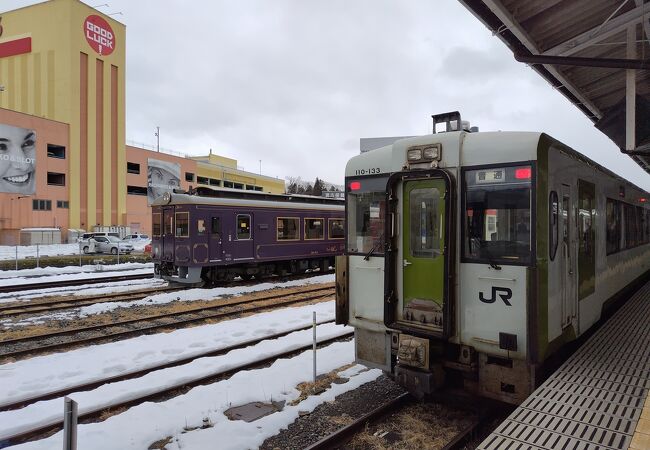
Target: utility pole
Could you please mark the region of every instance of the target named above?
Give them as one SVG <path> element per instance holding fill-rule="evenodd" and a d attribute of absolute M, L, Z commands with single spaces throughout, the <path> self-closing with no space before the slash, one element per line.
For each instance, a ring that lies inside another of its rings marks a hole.
<path fill-rule="evenodd" d="M 261 165 L 261 158 L 259 161 L 259 167 L 260 167 L 259 171 L 260 175 L 262 174 Z"/>
<path fill-rule="evenodd" d="M 157 125 L 156 130 L 157 130 L 155 134 L 155 135 L 157 139 L 157 152 L 161 151 L 160 150 L 160 138 L 159 133 L 160 127 L 158 126 Z"/>

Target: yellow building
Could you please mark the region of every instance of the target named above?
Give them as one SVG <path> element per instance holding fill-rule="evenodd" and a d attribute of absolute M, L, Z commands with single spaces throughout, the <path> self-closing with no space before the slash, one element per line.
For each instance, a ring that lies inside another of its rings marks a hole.
<path fill-rule="evenodd" d="M 184 189 L 201 185 L 284 193 L 284 181 L 237 169 L 237 160 L 211 154 L 204 157 L 181 157 L 125 145 L 125 62 L 126 26 L 77 0 L 50 0 L 35 5 L 0 14 L 0 134 L 23 140 L 13 155 L 0 160 L 0 244 L 15 243 L 21 227 L 59 227 L 64 237 L 66 228 L 91 230 L 94 226 L 130 226 L 136 231 L 150 232 L 149 204 L 152 196 L 160 193 L 152 179 L 152 172 L 168 171 L 167 185 Z"/>

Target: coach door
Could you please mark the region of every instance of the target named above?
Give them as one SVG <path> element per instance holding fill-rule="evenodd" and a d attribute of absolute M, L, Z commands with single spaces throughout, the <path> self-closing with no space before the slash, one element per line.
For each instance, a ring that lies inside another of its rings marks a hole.
<path fill-rule="evenodd" d="M 405 181 L 403 191 L 403 200 L 402 275 L 403 304 L 401 320 L 442 334 L 444 316 L 443 312 L 445 287 L 445 181 L 441 179 L 428 179 L 426 180 Z"/>
<path fill-rule="evenodd" d="M 572 211 L 571 191 L 570 186 L 562 184 L 561 188 L 560 217 L 561 243 L 561 275 L 560 279 L 562 294 L 562 327 L 564 328 L 570 325 L 576 316 L 576 292 L 575 288 L 576 280 L 575 240 L 574 236 L 575 230 L 572 225 L 575 223 Z"/>
<path fill-rule="evenodd" d="M 235 227 L 231 245 L 232 251 L 232 259 L 236 262 L 243 262 L 254 259 L 253 222 L 253 216 L 250 212 L 243 214 L 235 214 Z"/>
<path fill-rule="evenodd" d="M 174 207 L 174 206 L 162 207 L 163 221 L 162 240 L 162 247 L 161 251 L 162 255 L 162 260 L 167 261 L 174 261 Z"/>

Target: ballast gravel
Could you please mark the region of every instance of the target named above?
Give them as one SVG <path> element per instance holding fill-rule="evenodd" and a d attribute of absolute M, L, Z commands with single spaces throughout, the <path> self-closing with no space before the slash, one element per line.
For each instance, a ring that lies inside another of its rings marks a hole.
<path fill-rule="evenodd" d="M 260 448 L 264 450 L 289 449 L 294 450 L 303 449 L 313 444 L 337 430 L 359 418 L 368 412 L 402 394 L 406 391 L 387 377 L 382 375 L 374 381 L 365 384 L 356 389 L 345 393 L 337 397 L 334 402 L 322 404 L 309 414 L 300 417 L 287 428 L 283 430 L 278 434 L 264 441 Z"/>

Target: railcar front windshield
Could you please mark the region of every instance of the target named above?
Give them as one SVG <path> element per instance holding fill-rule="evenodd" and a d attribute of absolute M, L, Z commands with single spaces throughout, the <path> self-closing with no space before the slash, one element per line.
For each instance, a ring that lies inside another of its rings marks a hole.
<path fill-rule="evenodd" d="M 348 254 L 384 255 L 384 231 L 386 207 L 386 191 L 387 177 L 350 179 L 346 180 L 347 231 L 347 250 Z"/>
<path fill-rule="evenodd" d="M 464 183 L 465 195 L 464 239 L 463 252 L 464 260 L 468 262 L 479 262 L 491 264 L 530 264 L 532 260 L 531 232 L 533 228 L 531 221 L 532 183 L 532 167 L 527 165 L 469 170 L 465 171 Z"/>

